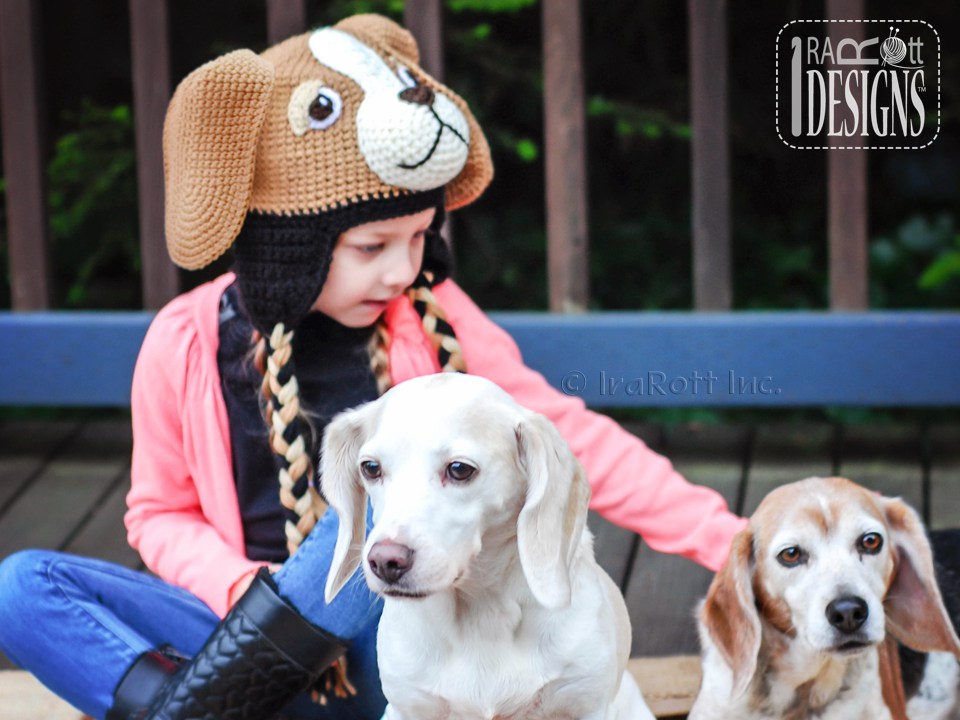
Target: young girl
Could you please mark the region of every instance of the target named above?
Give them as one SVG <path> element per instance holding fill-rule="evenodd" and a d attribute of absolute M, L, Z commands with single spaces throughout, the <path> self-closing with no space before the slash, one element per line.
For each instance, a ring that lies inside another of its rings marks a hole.
<path fill-rule="evenodd" d="M 465 103 L 418 68 L 416 45 L 409 34 L 384 17 L 358 16 L 272 47 L 260 56 L 241 50 L 204 65 L 183 81 L 171 103 L 165 128 L 168 247 L 177 264 L 197 269 L 234 247 L 236 270 L 177 298 L 157 315 L 143 343 L 131 391 L 134 446 L 126 522 L 130 541 L 157 578 L 99 561 L 45 551 L 18 552 L 0 565 L 0 649 L 75 706 L 98 718 L 271 718 L 380 717 L 385 704 L 379 686 L 374 643 L 380 604 L 357 575 L 329 606 L 323 602 L 323 587 L 336 539 L 337 521 L 316 490 L 317 455 L 324 429 L 335 413 L 375 398 L 394 383 L 443 370 L 488 376 L 523 404 L 553 420 L 585 467 L 593 490 L 592 507 L 611 521 L 640 533 L 657 550 L 685 555 L 714 570 L 722 566 L 732 537 L 743 525 L 714 491 L 686 483 L 667 462 L 607 418 L 552 389 L 542 377 L 524 366 L 514 342 L 479 310 L 448 276 L 449 255 L 438 233 L 447 211 L 473 202 L 493 177 L 488 147 Z"/>

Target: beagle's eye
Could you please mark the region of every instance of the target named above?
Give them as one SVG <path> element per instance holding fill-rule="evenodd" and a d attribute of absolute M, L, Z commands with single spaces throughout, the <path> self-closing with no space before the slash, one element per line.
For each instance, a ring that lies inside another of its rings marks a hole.
<path fill-rule="evenodd" d="M 858 541 L 858 547 L 861 552 L 868 554 L 875 554 L 879 553 L 883 546 L 883 538 L 879 533 L 869 532 L 861 536 Z"/>
<path fill-rule="evenodd" d="M 792 546 L 784 549 L 776 556 L 779 563 L 785 567 L 790 568 L 804 564 L 807 560 L 807 553 L 798 546 Z"/>
<path fill-rule="evenodd" d="M 368 480 L 374 481 L 380 479 L 382 476 L 382 468 L 379 462 L 375 460 L 365 460 L 360 462 L 360 470 L 362 475 Z"/>
<path fill-rule="evenodd" d="M 307 109 L 309 120 L 310 129 L 324 130 L 330 127 L 339 119 L 342 109 L 342 100 L 338 92 L 328 87 L 321 87 L 317 92 L 316 96 L 310 103 Z"/>
<path fill-rule="evenodd" d="M 445 470 L 445 476 L 447 480 L 456 483 L 464 483 L 470 481 L 477 472 L 477 468 L 463 461 L 455 461 L 448 464 Z"/>

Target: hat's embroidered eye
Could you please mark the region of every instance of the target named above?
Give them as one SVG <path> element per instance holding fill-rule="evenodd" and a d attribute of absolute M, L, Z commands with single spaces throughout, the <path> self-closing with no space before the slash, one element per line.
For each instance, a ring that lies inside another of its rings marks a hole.
<path fill-rule="evenodd" d="M 402 83 L 408 88 L 416 87 L 419 84 L 410 71 L 405 66 L 399 66 L 397 69 L 397 74 Z"/>
<path fill-rule="evenodd" d="M 294 89 L 291 95 L 287 110 L 288 121 L 291 129 L 297 137 L 302 137 L 311 130 L 324 130 L 332 126 L 341 116 L 343 102 L 339 93 L 334 89 L 323 84 L 322 80 L 310 80 L 302 83 Z"/>
<path fill-rule="evenodd" d="M 318 91 L 316 96 L 308 106 L 309 124 L 310 129 L 322 130 L 327 129 L 339 119 L 342 109 L 342 99 L 336 91 L 328 87 L 321 87 Z"/>

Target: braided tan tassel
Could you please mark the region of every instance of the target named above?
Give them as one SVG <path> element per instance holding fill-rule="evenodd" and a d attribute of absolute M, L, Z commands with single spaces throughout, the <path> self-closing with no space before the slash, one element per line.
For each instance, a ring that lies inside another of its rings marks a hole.
<path fill-rule="evenodd" d="M 317 704 L 324 706 L 329 702 L 330 696 L 343 699 L 348 697 L 357 695 L 357 691 L 347 677 L 347 658 L 343 655 L 323 672 L 311 691 L 311 700 Z"/>
<path fill-rule="evenodd" d="M 434 349 L 437 353 L 440 366 L 443 372 L 457 372 L 466 373 L 467 369 L 460 344 L 439 303 L 429 287 L 423 286 L 409 289 L 408 294 L 416 310 L 421 317 L 423 327 Z"/>
<path fill-rule="evenodd" d="M 301 497 L 297 498 L 293 490 L 302 477 L 309 478 L 312 468 L 308 444 L 299 428 L 296 437 L 291 441 L 287 441 L 287 432 L 291 425 L 308 426 L 301 412 L 299 397 L 299 387 L 295 376 L 291 373 L 285 382 L 280 380 L 281 373 L 292 357 L 292 331 L 286 331 L 283 323 L 278 323 L 270 335 L 264 375 L 263 392 L 266 399 L 265 418 L 269 427 L 269 440 L 272 450 L 286 462 L 279 472 L 280 500 L 282 505 L 296 514 L 298 520 L 294 522 L 288 519 L 285 524 L 288 551 L 293 555 L 300 544 L 326 510 L 326 504 L 314 488 L 310 485 Z"/>
<path fill-rule="evenodd" d="M 388 353 L 390 337 L 384 322 L 381 320 L 376 326 L 368 348 L 371 360 L 370 365 L 375 378 L 379 395 L 385 393 L 392 385 L 392 379 L 389 369 L 389 357 Z"/>

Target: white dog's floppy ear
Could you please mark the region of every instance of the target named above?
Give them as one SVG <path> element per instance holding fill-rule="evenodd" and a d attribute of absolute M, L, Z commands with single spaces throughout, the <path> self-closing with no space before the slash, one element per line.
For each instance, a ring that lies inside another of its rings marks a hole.
<path fill-rule="evenodd" d="M 942 651 L 952 653 L 960 660 L 960 643 L 946 610 L 936 580 L 932 552 L 919 517 L 913 509 L 899 499 L 883 498 L 883 505 L 891 535 L 890 539 L 895 556 L 896 568 L 894 577 L 884 602 L 887 625 L 892 634 L 907 646 L 922 652 Z"/>
<path fill-rule="evenodd" d="M 545 417 L 531 413 L 515 429 L 520 462 L 527 475 L 526 497 L 518 519 L 518 546 L 520 561 L 526 578 L 536 599 L 545 607 L 557 608 L 569 605 L 571 594 L 570 567 L 583 533 L 590 493 L 584 470 L 559 432 Z"/>
<path fill-rule="evenodd" d="M 713 579 L 700 612 L 701 622 L 733 673 L 733 684 L 732 697 L 738 697 L 745 692 L 756 670 L 761 641 L 761 625 L 752 586 L 753 538 L 750 529 L 745 529 L 734 537 L 727 561 Z"/>
<path fill-rule="evenodd" d="M 339 521 L 338 535 L 332 563 L 328 575 L 325 590 L 325 598 L 328 603 L 332 600 L 360 565 L 366 531 L 366 494 L 360 479 L 358 463 L 359 450 L 366 438 L 369 418 L 378 403 L 374 402 L 337 415 L 327 426 L 323 442 L 321 469 L 321 486 L 323 494 L 338 515 Z"/>

